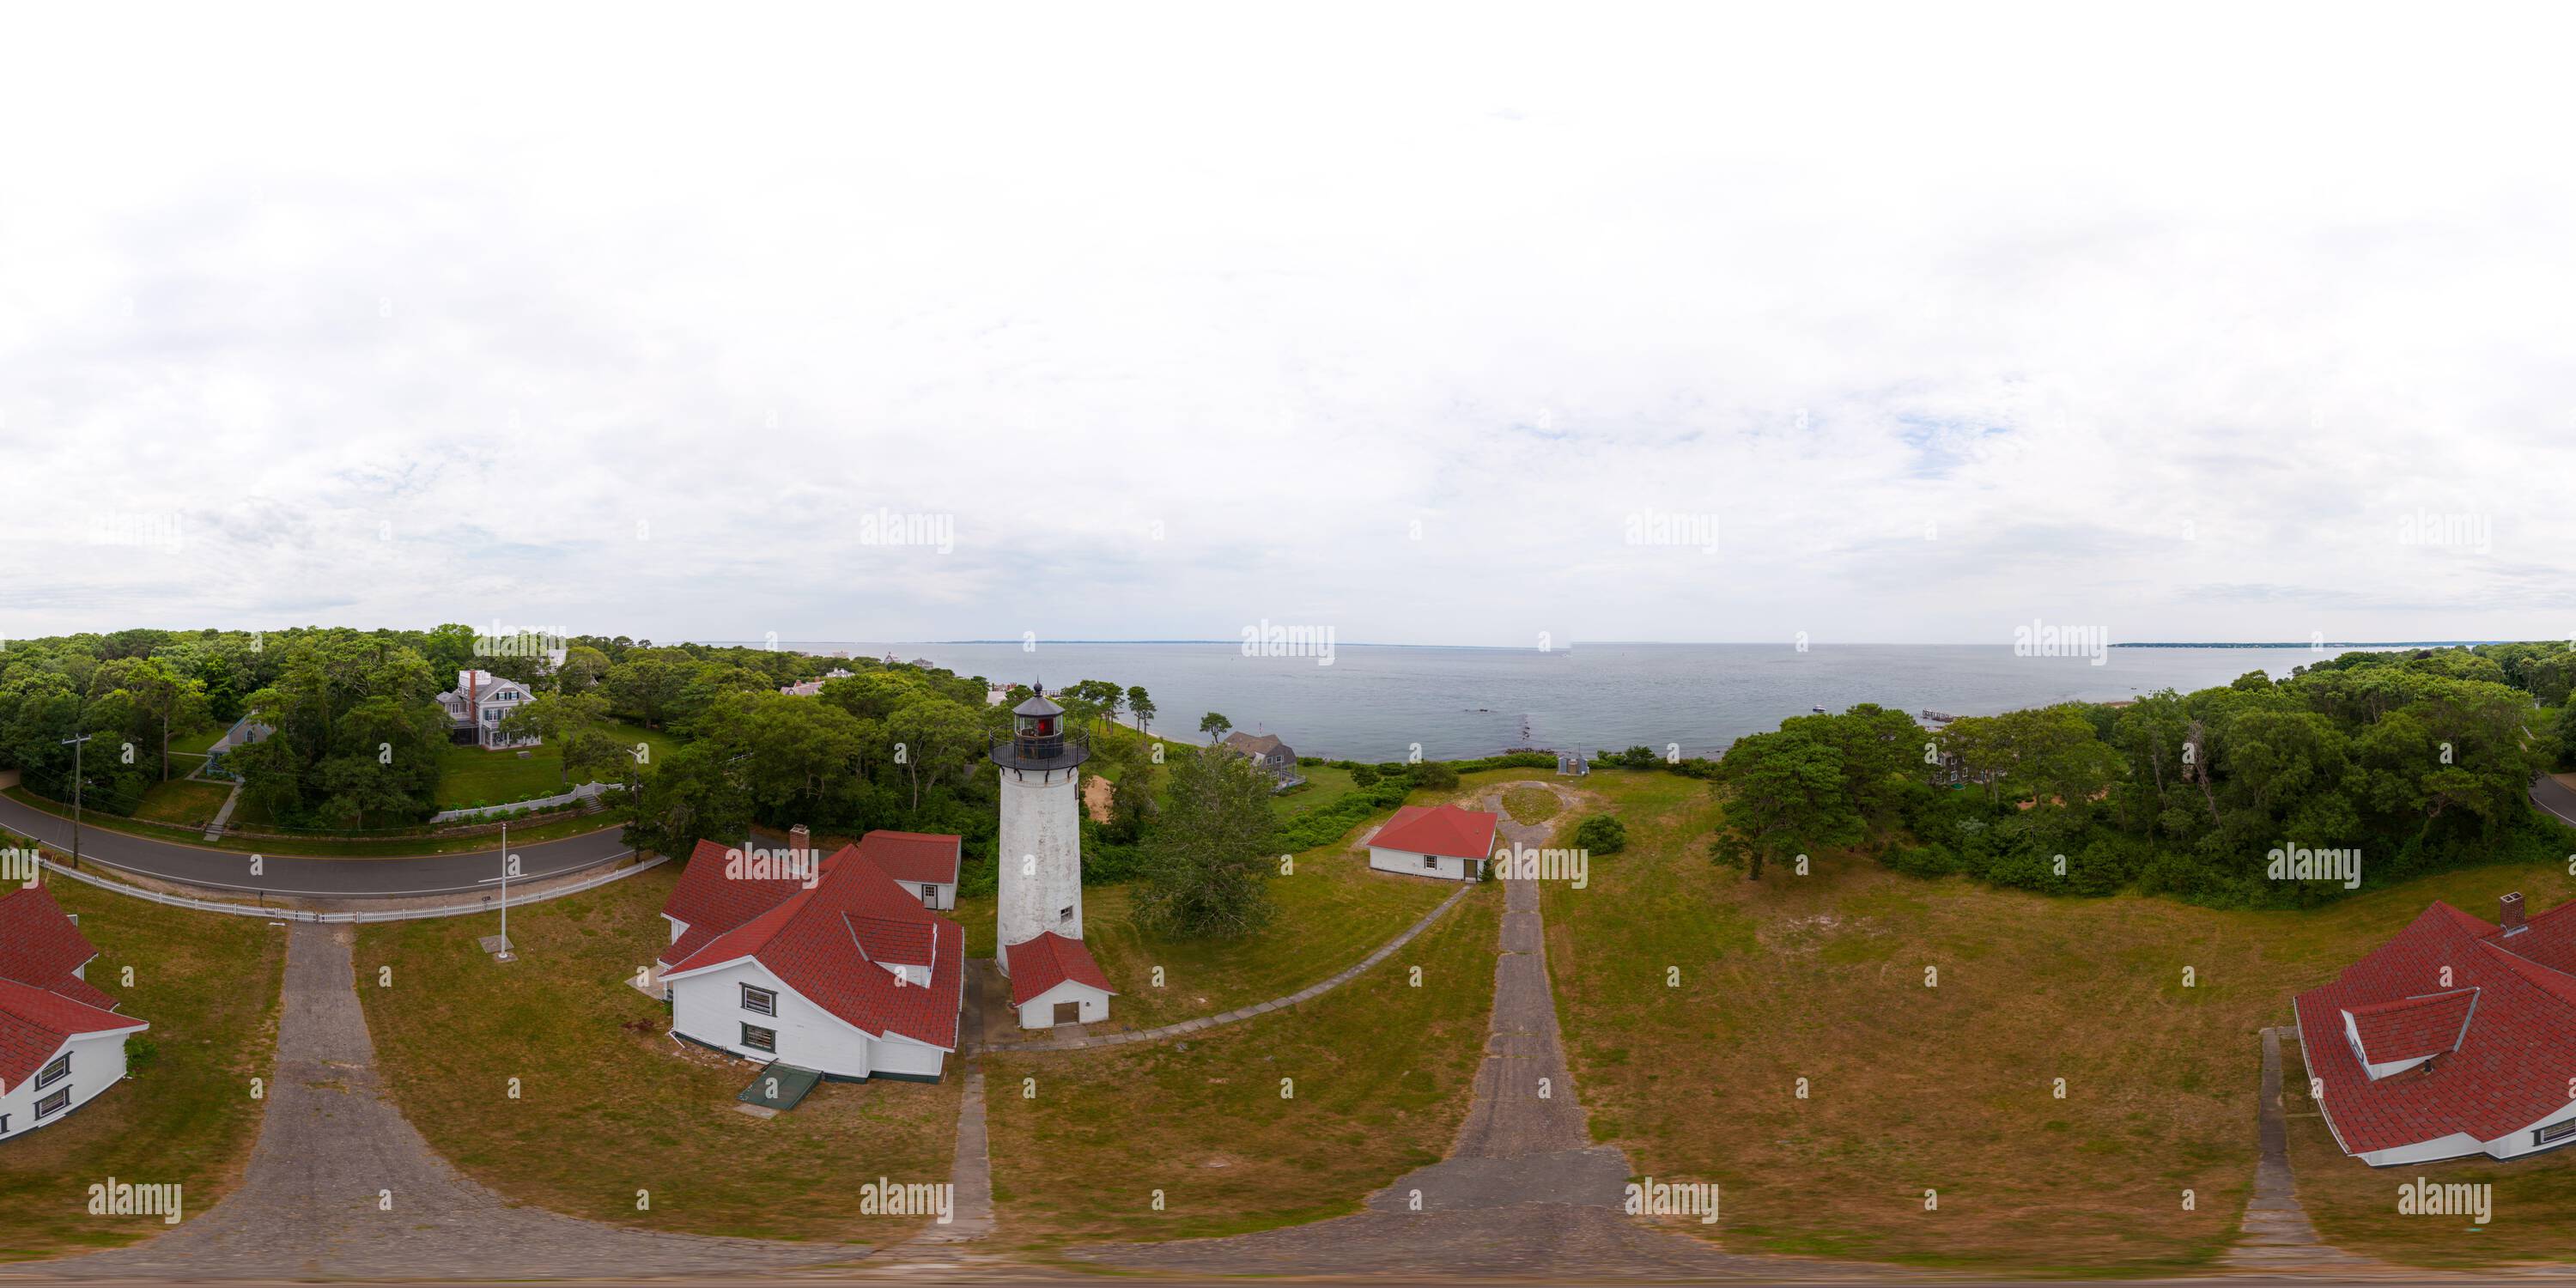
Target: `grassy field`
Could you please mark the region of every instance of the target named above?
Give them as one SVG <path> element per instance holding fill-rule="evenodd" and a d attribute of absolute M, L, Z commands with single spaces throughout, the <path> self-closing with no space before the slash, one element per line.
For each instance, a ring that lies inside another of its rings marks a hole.
<path fill-rule="evenodd" d="M 1586 785 L 1615 801 L 1632 837 L 1627 852 L 1592 864 L 1590 890 L 1546 889 L 1549 945 L 1566 1038 L 1597 1137 L 1625 1145 L 1641 1173 L 1725 1184 L 1729 1247 L 1944 1266 L 2162 1271 L 2203 1265 L 2234 1238 L 2253 1172 L 2260 1027 L 2288 1021 L 2290 995 L 2321 982 L 2405 925 L 2432 897 L 2483 910 L 2510 888 L 2547 907 L 2572 888 L 2558 868 L 2495 868 L 2428 879 L 2306 913 L 2222 913 L 2147 898 L 2062 899 L 1897 876 L 1866 860 L 1826 855 L 1807 878 L 1776 870 L 1757 886 L 1703 857 L 1719 809 L 1707 785 L 1656 772 L 1596 772 Z M 2301 1186 L 2341 1184 L 2367 1169 L 2302 1161 Z M 2394 1181 L 2359 1176 L 2381 1211 Z"/>
<path fill-rule="evenodd" d="M 1159 1026 L 1285 996 L 1355 963 L 1421 917 L 1455 888 L 1452 884 L 1371 871 L 1364 850 L 1352 850 L 1358 838 L 1385 820 L 1383 814 L 1369 819 L 1334 843 L 1295 854 L 1293 874 L 1274 875 L 1268 888 L 1278 911 L 1267 927 L 1240 940 L 1172 941 L 1146 938 L 1130 922 L 1128 887 L 1116 885 L 1085 887 L 1084 940 L 1118 993 L 1106 1031 Z M 994 948 L 994 898 L 961 898 L 955 916 L 967 928 L 969 954 L 990 956 Z M 1165 972 L 1161 987 L 1152 982 L 1156 966 Z"/>
<path fill-rule="evenodd" d="M 0 1263 L 128 1244 L 167 1229 L 158 1218 L 93 1217 L 87 1214 L 87 1186 L 108 1179 L 182 1185 L 186 1218 L 198 1218 L 237 1184 L 261 1120 L 262 1103 L 251 1098 L 251 1079 L 269 1076 L 285 934 L 258 919 L 201 914 L 166 908 L 67 881 L 55 881 L 52 892 L 101 952 L 84 976 L 120 999 L 122 1012 L 149 1022 L 154 1058 L 131 1070 L 132 1080 L 108 1090 L 61 1121 L 0 1145 Z M 133 988 L 121 986 L 126 967 L 135 971 Z"/>
<path fill-rule="evenodd" d="M 1354 1213 L 1367 1193 L 1444 1156 L 1469 1105 L 1489 1014 L 1500 890 L 1487 887 L 1379 968 L 1309 1003 L 1174 1042 L 1045 1056 L 988 1056 L 985 1061 L 995 1194 L 1002 1240 L 1024 1248 L 1094 1238 L 1158 1240 L 1225 1235 Z M 1424 986 L 1412 987 L 1408 967 L 1422 967 Z M 1293 1099 L 1281 1098 L 1282 1078 L 1293 1079 Z M 1023 1079 L 1035 1079 L 1034 1098 L 1023 1098 Z"/>
<path fill-rule="evenodd" d="M 231 792 L 228 784 L 175 779 L 150 787 L 137 808 L 136 817 L 141 820 L 201 828 L 211 822 Z"/>
<path fill-rule="evenodd" d="M 229 852 L 352 858 L 403 857 L 493 850 L 497 844 L 497 832 L 445 837 L 417 834 L 360 840 L 325 836 L 289 839 L 228 835 L 212 844 L 201 840 L 200 825 L 154 824 L 85 812 L 82 823 L 85 829 L 113 831 Z M 540 825 L 512 826 L 513 847 L 620 828 L 612 813 L 570 818 Z M 63 818 L 71 817 L 71 808 L 17 787 L 0 789 L 0 794 Z M 266 824 L 246 797 L 232 820 L 234 827 L 253 827 Z"/>
<path fill-rule="evenodd" d="M 1274 798 L 1274 811 L 1277 817 L 1285 821 L 1317 808 L 1331 805 L 1356 788 L 1349 771 L 1329 765 L 1300 766 L 1298 771 L 1306 780 L 1306 784 Z"/>
<path fill-rule="evenodd" d="M 950 1170 L 961 1081 L 954 1059 L 943 1083 L 825 1083 L 793 1112 L 763 1122 L 734 1110 L 756 1067 L 682 1045 L 669 1038 L 667 1008 L 624 983 L 668 941 L 659 911 L 679 873 L 675 864 L 600 889 L 515 912 L 510 923 L 520 961 L 496 966 L 473 941 L 489 927 L 434 920 L 364 927 L 356 947 L 359 976 L 372 983 L 380 966 L 393 967 L 395 987 L 359 989 L 386 1078 L 410 1121 L 458 1168 L 515 1201 L 604 1222 L 699 1234 L 881 1243 L 916 1231 L 921 1221 L 860 1216 L 858 1186 L 863 1180 L 945 1181 Z M 651 1212 L 634 1210 L 638 1189 L 651 1191 Z M 511 1078 L 520 1079 L 520 1099 L 505 1094 Z"/>
<path fill-rule="evenodd" d="M 1541 823 L 1555 816 L 1561 808 L 1558 798 L 1553 792 L 1537 787 L 1519 787 L 1507 790 L 1502 799 L 1503 810 L 1516 822 L 1527 825 Z"/>

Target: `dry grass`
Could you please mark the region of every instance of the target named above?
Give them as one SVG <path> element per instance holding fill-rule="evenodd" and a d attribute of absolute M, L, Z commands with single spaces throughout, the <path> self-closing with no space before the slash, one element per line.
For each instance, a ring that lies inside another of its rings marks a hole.
<path fill-rule="evenodd" d="M 0 1263 L 128 1244 L 165 1230 L 158 1218 L 93 1217 L 87 1214 L 87 1186 L 109 1180 L 182 1185 L 187 1219 L 197 1219 L 238 1183 L 262 1118 L 262 1104 L 250 1097 L 250 1080 L 269 1076 L 285 938 L 262 920 L 168 908 L 57 879 L 50 890 L 102 954 L 86 968 L 86 978 L 119 998 L 121 1011 L 151 1023 L 152 1061 L 59 1122 L 0 1144 Z M 134 969 L 134 987 L 123 987 L 123 970 Z"/>
<path fill-rule="evenodd" d="M 1505 791 L 1502 800 L 1503 808 L 1515 822 L 1528 825 L 1544 822 L 1560 812 L 1561 806 L 1555 793 L 1542 787 L 1516 787 Z"/>
<path fill-rule="evenodd" d="M 962 1079 L 953 1056 L 943 1083 L 825 1083 L 794 1111 L 763 1122 L 735 1111 L 735 1094 L 751 1082 L 756 1067 L 673 1041 L 666 1008 L 624 983 L 668 940 L 659 911 L 678 875 L 675 864 L 600 889 L 512 913 L 511 932 L 521 960 L 507 967 L 491 963 L 473 941 L 493 928 L 481 919 L 400 923 L 362 928 L 356 951 L 361 994 L 385 1076 L 411 1123 L 457 1167 L 511 1199 L 591 1220 L 697 1234 L 882 1243 L 911 1234 L 921 1221 L 860 1215 L 858 1186 L 866 1180 L 945 1181 L 949 1175 Z M 382 965 L 394 967 L 394 989 L 372 987 Z M 638 1189 L 651 1190 L 652 1211 L 635 1211 Z M 512 1077 L 521 1079 L 521 1099 L 505 1094 Z"/>
<path fill-rule="evenodd" d="M 2260 1027 L 2288 1021 L 2290 995 L 2329 978 L 2441 896 L 2474 908 L 2515 887 L 2546 903 L 2572 884 L 2555 869 L 2490 869 L 2432 878 L 2306 913 L 2224 913 L 2141 897 L 2062 899 L 1897 876 L 1864 859 L 1827 855 L 1805 879 L 1777 870 L 1756 886 L 1703 856 L 1720 811 L 1708 786 L 1657 772 L 1605 772 L 1588 781 L 1618 806 L 1632 838 L 1627 852 L 1593 863 L 1590 890 L 1547 889 L 1550 950 L 1567 1039 L 1598 1137 L 1626 1145 L 1641 1172 L 1725 1183 L 1730 1247 L 1945 1266 L 2145 1272 L 2204 1265 L 2234 1238 L 2253 1172 Z M 1924 1211 L 1924 1190 L 1938 1190 L 1939 1211 Z"/>
<path fill-rule="evenodd" d="M 1161 1240 L 1222 1235 L 1318 1220 L 1357 1211 L 1365 1195 L 1445 1155 L 1469 1104 L 1490 1010 L 1500 890 L 1480 890 L 1403 951 L 1344 987 L 1293 1008 L 1170 1043 L 1054 1055 L 988 1056 L 985 1064 L 995 1189 L 1003 1239 L 1025 1248 L 1096 1239 Z M 1280 1097 L 1280 1079 L 1293 1078 L 1294 1099 Z M 1035 1078 L 1035 1098 L 1022 1097 L 1023 1078 Z"/>

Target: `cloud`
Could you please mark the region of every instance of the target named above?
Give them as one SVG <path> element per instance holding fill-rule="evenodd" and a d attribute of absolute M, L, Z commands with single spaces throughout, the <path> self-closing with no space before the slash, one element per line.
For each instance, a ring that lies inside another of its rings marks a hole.
<path fill-rule="evenodd" d="M 813 8 L 714 26 L 567 11 L 421 30 L 330 8 L 256 24 L 177 14 L 151 45 L 80 14 L 31 23 L 28 46 L 61 51 L 0 92 L 0 110 L 51 123 L 0 176 L 0 447 L 33 512 L 0 541 L 0 634 L 174 625 L 528 623 L 668 638 L 1230 637 L 1254 620 L 1329 622 L 1344 640 L 1518 644 L 1534 638 L 2002 640 L 2036 612 L 2142 639 L 2563 635 L 2575 387 L 2556 347 L 2571 192 L 2552 156 L 2549 46 L 2326 20 L 2327 10 L 2230 15 L 2231 40 L 2043 8 L 1960 15 L 1630 10 L 1571 23 L 1508 10 L 1379 12 L 1323 7 L 1292 28 L 1188 8 L 950 20 Z M 2485 519 L 2486 552 L 2407 546 L 2397 525 L 2419 511 Z M 1647 512 L 1708 518 L 1716 551 L 1627 543 L 1627 518 Z M 860 518 L 881 512 L 949 523 L 949 552 L 870 543 Z M 183 515 L 178 550 L 95 541 L 99 518 Z"/>

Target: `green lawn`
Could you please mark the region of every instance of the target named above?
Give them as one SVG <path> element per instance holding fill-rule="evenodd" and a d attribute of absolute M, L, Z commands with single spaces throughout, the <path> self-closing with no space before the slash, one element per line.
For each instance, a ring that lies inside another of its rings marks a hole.
<path fill-rule="evenodd" d="M 148 789 L 134 815 L 140 820 L 200 828 L 210 823 L 230 794 L 230 786 L 226 784 L 174 779 Z"/>
<path fill-rule="evenodd" d="M 463 836 L 431 837 L 425 834 L 398 835 L 388 838 L 346 839 L 323 836 L 290 839 L 229 835 L 213 843 L 201 841 L 201 825 L 159 824 L 92 814 L 84 813 L 84 828 L 119 832 L 231 852 L 354 858 L 405 857 L 490 850 L 497 846 L 497 834 L 489 832 Z M 610 815 L 596 815 L 512 828 L 514 846 L 620 828 Z M 19 786 L 0 790 L 0 794 L 67 819 L 72 814 L 69 807 L 34 794 Z M 236 828 L 256 828 L 270 822 L 246 795 L 231 821 Z"/>
<path fill-rule="evenodd" d="M 174 758 L 183 753 L 201 759 L 217 741 L 230 729 L 229 723 L 218 723 L 198 731 L 182 735 L 175 735 L 170 739 L 169 748 Z"/>
<path fill-rule="evenodd" d="M 1128 888 L 1119 884 L 1084 889 L 1084 941 L 1119 994 L 1104 1031 L 1154 1027 L 1288 995 L 1354 964 L 1418 919 L 1457 888 L 1454 883 L 1371 871 L 1364 850 L 1352 851 L 1357 839 L 1386 820 L 1376 815 L 1334 843 L 1296 854 L 1293 873 L 1273 876 L 1268 887 L 1277 911 L 1269 926 L 1240 940 L 1148 940 L 1130 922 Z M 969 954 L 991 956 L 995 935 L 993 895 L 961 899 L 955 916 L 967 929 Z M 1163 969 L 1162 984 L 1153 982 L 1156 967 Z"/>
<path fill-rule="evenodd" d="M 186 1218 L 199 1218 L 237 1183 L 261 1120 L 262 1103 L 251 1098 L 251 1080 L 269 1076 L 286 932 L 255 918 L 203 914 L 168 908 L 58 879 L 50 890 L 102 954 L 86 967 L 85 978 L 119 998 L 121 1012 L 149 1022 L 154 1058 L 132 1069 L 132 1077 L 58 1122 L 0 1145 L 0 1262 L 62 1255 L 134 1242 L 167 1229 L 159 1219 L 88 1216 L 87 1186 L 107 1180 L 182 1185 Z M 123 970 L 134 969 L 133 987 L 123 987 Z"/>
<path fill-rule="evenodd" d="M 947 1181 L 962 1080 L 953 1057 L 943 1083 L 823 1083 L 794 1111 L 763 1122 L 733 1108 L 756 1067 L 674 1042 L 666 1008 L 624 982 L 668 943 L 667 923 L 657 915 L 680 871 L 673 863 L 594 891 L 513 912 L 510 925 L 520 960 L 504 967 L 482 954 L 473 938 L 492 929 L 483 920 L 392 923 L 361 928 L 356 953 L 362 998 L 385 1077 L 410 1121 L 451 1163 L 511 1200 L 607 1223 L 709 1235 L 879 1243 L 906 1237 L 922 1222 L 860 1215 L 858 1185 L 868 1180 Z M 380 965 L 393 968 L 393 988 L 373 987 Z M 651 1211 L 636 1211 L 638 1189 L 651 1191 Z"/>
<path fill-rule="evenodd" d="M 1863 858 L 1825 854 L 1805 879 L 1775 868 L 1759 885 L 1709 863 L 1703 848 L 1721 813 L 1709 785 L 1654 771 L 1603 771 L 1583 783 L 1614 803 L 1632 838 L 1626 852 L 1593 863 L 1589 889 L 1546 888 L 1549 949 L 1567 1044 L 1596 1137 L 1624 1145 L 1641 1174 L 1724 1184 L 1727 1219 L 1715 1232 L 1730 1248 L 1996 1270 L 2155 1273 L 2206 1267 L 2235 1237 L 2255 1165 L 2258 1029 L 2290 1020 L 2290 995 L 2322 982 L 2400 929 L 2436 896 L 2476 910 L 2517 887 L 2545 908 L 2576 888 L 2558 867 L 2484 869 L 2430 878 L 2304 913 L 2224 913 L 2146 897 L 2058 898 L 1898 876 Z M 2352 1220 L 2320 1215 L 2329 1232 L 2393 1225 L 2393 1182 L 2347 1160 L 2300 1159 L 2300 1191 L 2356 1185 Z M 2563 1220 L 2482 1247 L 2563 1247 Z M 2533 1201 L 2540 1214 L 2576 1215 L 2576 1201 Z M 2576 1195 L 2564 1179 L 2539 1188 Z"/>
<path fill-rule="evenodd" d="M 557 794 L 579 784 L 565 782 L 559 748 L 543 745 L 517 750 L 490 750 L 471 746 L 449 745 L 440 752 L 440 779 L 434 800 L 439 809 L 497 806 Z M 652 762 L 657 763 L 680 745 L 670 735 L 624 722 L 613 722 L 609 732 L 626 746 L 645 744 Z"/>
<path fill-rule="evenodd" d="M 1002 1239 L 1025 1249 L 1100 1238 L 1155 1240 L 1216 1236 L 1319 1220 L 1357 1211 L 1365 1195 L 1445 1155 L 1470 1104 L 1491 1002 L 1500 889 L 1481 888 L 1441 923 L 1374 971 L 1305 1004 L 1171 1042 L 1055 1055 L 989 1056 L 985 1059 L 994 1186 Z M 1281 1098 L 1281 1079 L 1292 1079 L 1293 1098 Z M 1411 983 L 1412 966 L 1422 967 L 1422 985 Z"/>
<path fill-rule="evenodd" d="M 1276 815 L 1284 821 L 1320 807 L 1330 806 L 1355 788 L 1349 771 L 1328 765 L 1301 766 L 1298 772 L 1307 780 L 1305 784 L 1276 797 L 1274 803 Z"/>

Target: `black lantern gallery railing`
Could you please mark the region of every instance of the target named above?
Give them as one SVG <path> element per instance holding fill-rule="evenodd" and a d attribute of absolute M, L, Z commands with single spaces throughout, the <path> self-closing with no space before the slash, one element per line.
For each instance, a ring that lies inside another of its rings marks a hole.
<path fill-rule="evenodd" d="M 1072 768 L 1086 762 L 1092 754 L 1087 734 L 1057 732 L 1045 735 L 996 733 L 989 736 L 988 756 L 993 762 L 1003 767 L 1031 771 L 1043 771 Z"/>

